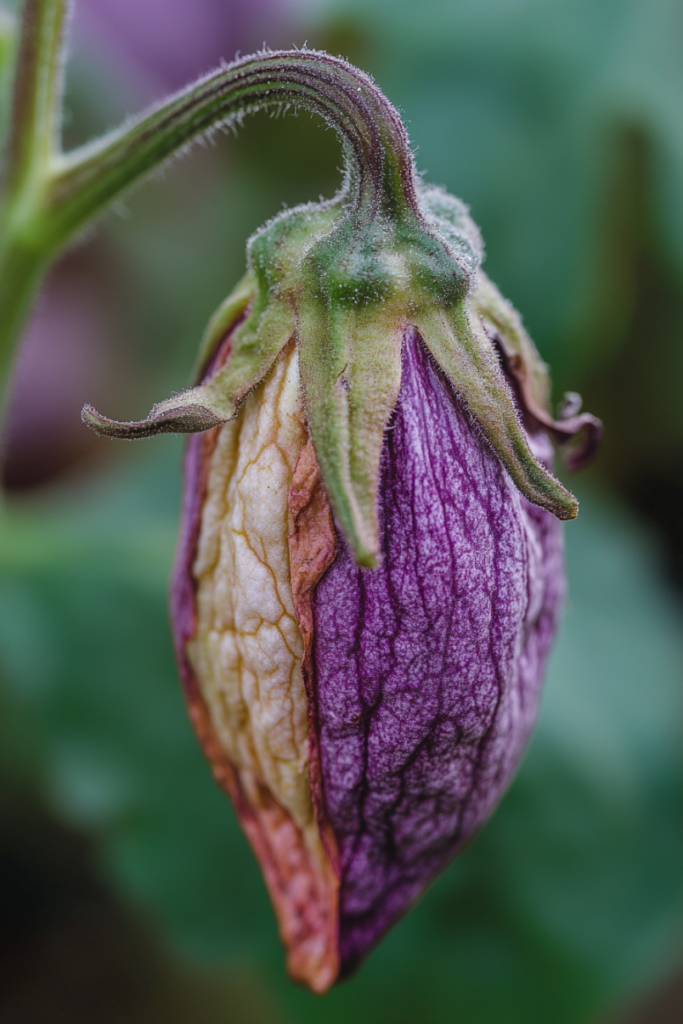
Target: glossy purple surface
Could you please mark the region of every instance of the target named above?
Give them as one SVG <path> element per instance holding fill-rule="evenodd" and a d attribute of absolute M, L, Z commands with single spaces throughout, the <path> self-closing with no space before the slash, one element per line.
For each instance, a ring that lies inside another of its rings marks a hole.
<path fill-rule="evenodd" d="M 338 557 L 319 584 L 315 596 L 315 666 L 323 777 L 328 811 L 339 842 L 342 867 L 340 941 L 343 970 L 349 971 L 488 817 L 510 782 L 534 723 L 546 656 L 555 631 L 564 588 L 561 523 L 523 499 L 432 363 L 416 333 L 409 331 L 404 342 L 402 388 L 384 446 L 380 498 L 384 561 L 378 570 L 359 570 L 342 541 Z M 542 434 L 534 442 L 537 454 L 547 460 L 553 452 Z"/>

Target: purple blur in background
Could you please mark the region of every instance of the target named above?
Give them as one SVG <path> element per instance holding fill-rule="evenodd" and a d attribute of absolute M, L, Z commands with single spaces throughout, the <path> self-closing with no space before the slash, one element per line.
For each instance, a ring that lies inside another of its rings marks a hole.
<path fill-rule="evenodd" d="M 147 83 L 148 88 L 159 93 L 182 86 L 199 74 L 208 71 L 222 60 L 231 61 L 239 49 L 243 54 L 264 45 L 279 45 L 287 34 L 285 13 L 290 4 L 285 0 L 142 0 L 82 0 L 77 4 L 75 29 L 86 45 L 125 64 L 138 80 Z"/>
<path fill-rule="evenodd" d="M 535 720 L 546 657 L 555 632 L 564 589 L 562 526 L 552 515 L 528 503 L 517 490 L 432 363 L 417 334 L 409 332 L 404 342 L 402 391 L 384 445 L 380 497 L 384 558 L 379 570 L 359 570 L 342 541 L 339 555 L 318 586 L 315 599 L 315 660 L 322 764 L 327 806 L 340 846 L 342 871 L 340 939 L 343 970 L 348 971 L 486 820 L 503 794 L 517 766 Z M 550 462 L 551 444 L 542 435 L 534 439 L 536 455 Z"/>

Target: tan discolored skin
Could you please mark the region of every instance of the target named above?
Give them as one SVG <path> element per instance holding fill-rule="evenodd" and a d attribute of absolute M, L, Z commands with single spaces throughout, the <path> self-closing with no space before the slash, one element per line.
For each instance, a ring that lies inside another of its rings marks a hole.
<path fill-rule="evenodd" d="M 338 974 L 336 850 L 331 830 L 313 806 L 322 807 L 317 750 L 309 751 L 309 708 L 302 669 L 302 658 L 310 694 L 311 596 L 316 583 L 336 552 L 335 532 L 303 418 L 296 348 L 289 344 L 266 380 L 246 399 L 236 418 L 213 432 L 212 443 L 204 446 L 204 492 L 192 571 L 195 595 L 194 633 L 184 649 L 195 700 L 190 696 L 192 718 L 220 783 L 230 793 L 242 824 L 262 865 L 288 953 L 289 972 L 318 992 L 325 991 Z"/>

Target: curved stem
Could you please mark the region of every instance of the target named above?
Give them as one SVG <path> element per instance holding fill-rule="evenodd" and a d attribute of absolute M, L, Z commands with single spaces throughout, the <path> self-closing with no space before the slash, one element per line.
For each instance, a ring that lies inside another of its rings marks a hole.
<path fill-rule="evenodd" d="M 220 125 L 235 123 L 246 113 L 277 105 L 296 105 L 319 114 L 336 130 L 342 141 L 346 162 L 348 203 L 368 217 L 417 215 L 413 163 L 406 134 L 397 111 L 367 75 L 342 60 L 314 51 L 282 51 L 249 56 L 214 72 L 99 141 L 59 159 L 53 171 L 44 228 L 57 243 L 97 215 L 114 198 L 197 138 Z"/>

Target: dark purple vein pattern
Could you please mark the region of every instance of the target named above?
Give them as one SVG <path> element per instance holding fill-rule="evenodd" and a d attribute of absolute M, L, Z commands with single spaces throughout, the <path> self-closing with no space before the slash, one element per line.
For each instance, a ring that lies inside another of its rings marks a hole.
<path fill-rule="evenodd" d="M 315 664 L 320 745 L 326 804 L 339 843 L 341 860 L 340 950 L 344 972 L 348 972 L 489 816 L 512 777 L 534 723 L 545 660 L 554 633 L 564 589 L 561 523 L 522 498 L 434 367 L 415 331 L 404 338 L 402 391 L 384 445 L 380 494 L 384 560 L 379 570 L 358 570 L 340 538 L 340 553 L 317 587 L 315 598 Z M 553 455 L 548 441 L 541 435 L 533 440 L 537 455 L 547 460 Z"/>

